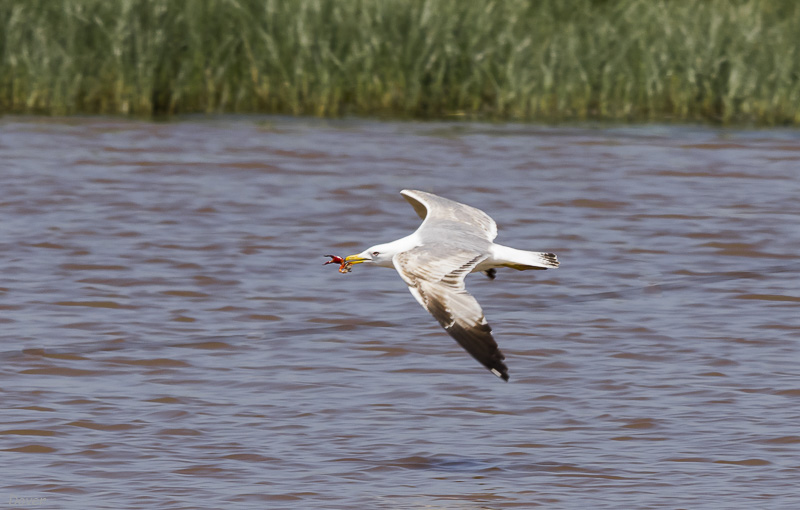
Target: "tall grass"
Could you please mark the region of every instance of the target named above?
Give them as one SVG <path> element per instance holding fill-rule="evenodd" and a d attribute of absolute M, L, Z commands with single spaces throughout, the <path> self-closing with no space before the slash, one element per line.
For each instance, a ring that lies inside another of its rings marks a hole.
<path fill-rule="evenodd" d="M 603 119 L 658 120 L 710 120 L 722 123 L 800 124 L 800 0 L 0 0 L 0 113 L 100 113 L 144 115 L 196 112 L 260 112 L 336 116 L 344 114 L 431 117 L 458 115 L 521 120 Z"/>

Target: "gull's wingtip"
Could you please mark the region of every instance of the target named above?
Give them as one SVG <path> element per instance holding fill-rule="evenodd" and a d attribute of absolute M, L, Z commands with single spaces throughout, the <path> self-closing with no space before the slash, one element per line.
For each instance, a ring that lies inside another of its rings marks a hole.
<path fill-rule="evenodd" d="M 410 203 L 420 218 L 424 220 L 427 216 L 428 212 L 428 204 L 419 196 L 417 191 L 413 190 L 405 189 L 400 192 L 403 197 Z"/>
<path fill-rule="evenodd" d="M 508 382 L 509 380 L 509 376 L 507 372 L 505 370 L 501 372 L 501 371 L 495 368 L 491 368 L 490 371 L 495 375 L 503 380 L 503 381 Z"/>

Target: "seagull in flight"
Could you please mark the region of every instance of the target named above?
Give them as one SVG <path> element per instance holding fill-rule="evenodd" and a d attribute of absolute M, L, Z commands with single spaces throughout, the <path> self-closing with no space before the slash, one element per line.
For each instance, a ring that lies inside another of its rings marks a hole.
<path fill-rule="evenodd" d="M 477 300 L 466 291 L 464 281 L 467 274 L 479 271 L 494 279 L 496 268 L 508 267 L 520 270 L 541 270 L 559 267 L 556 254 L 520 250 L 493 243 L 497 233 L 497 226 L 493 219 L 479 209 L 428 193 L 414 190 L 402 190 L 401 193 L 422 219 L 422 223 L 414 233 L 392 242 L 373 246 L 360 253 L 345 257 L 342 267 L 363 263 L 395 269 L 408 286 L 411 293 L 416 299 L 463 348 L 496 376 L 508 381 L 508 369 L 504 362 L 504 357 L 492 335 L 492 331 Z"/>

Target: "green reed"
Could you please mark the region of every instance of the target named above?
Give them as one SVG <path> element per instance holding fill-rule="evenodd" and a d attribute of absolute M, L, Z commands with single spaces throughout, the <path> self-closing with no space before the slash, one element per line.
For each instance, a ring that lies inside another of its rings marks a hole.
<path fill-rule="evenodd" d="M 525 120 L 613 119 L 618 120 L 709 120 L 722 123 L 800 124 L 800 2 L 794 0 L 95 0 L 0 0 L 0 113 L 93 113 L 146 115 L 197 112 L 256 112 L 336 116 L 348 114 L 411 117 L 466 117 Z"/>

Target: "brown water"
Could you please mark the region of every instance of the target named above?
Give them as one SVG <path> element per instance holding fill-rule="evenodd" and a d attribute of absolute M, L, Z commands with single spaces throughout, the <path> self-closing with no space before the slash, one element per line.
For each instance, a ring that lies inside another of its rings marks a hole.
<path fill-rule="evenodd" d="M 509 125 L 301 120 L 247 117 L 160 123 L 97 119 L 1 119 L 0 131 L 0 293 L 2 422 L 0 426 L 0 503 L 43 508 L 428 508 L 441 509 L 800 508 L 800 262 L 800 134 L 796 131 L 724 131 L 693 127 L 555 128 Z M 507 358 L 512 380 L 505 385 L 461 350 L 415 302 L 396 272 L 359 266 L 346 276 L 323 264 L 325 253 L 347 254 L 410 233 L 420 221 L 398 193 L 403 187 L 432 191 L 481 208 L 498 220 L 501 244 L 558 253 L 563 267 L 545 272 L 500 271 L 495 282 L 472 274 L 467 286 L 479 299 Z"/>

